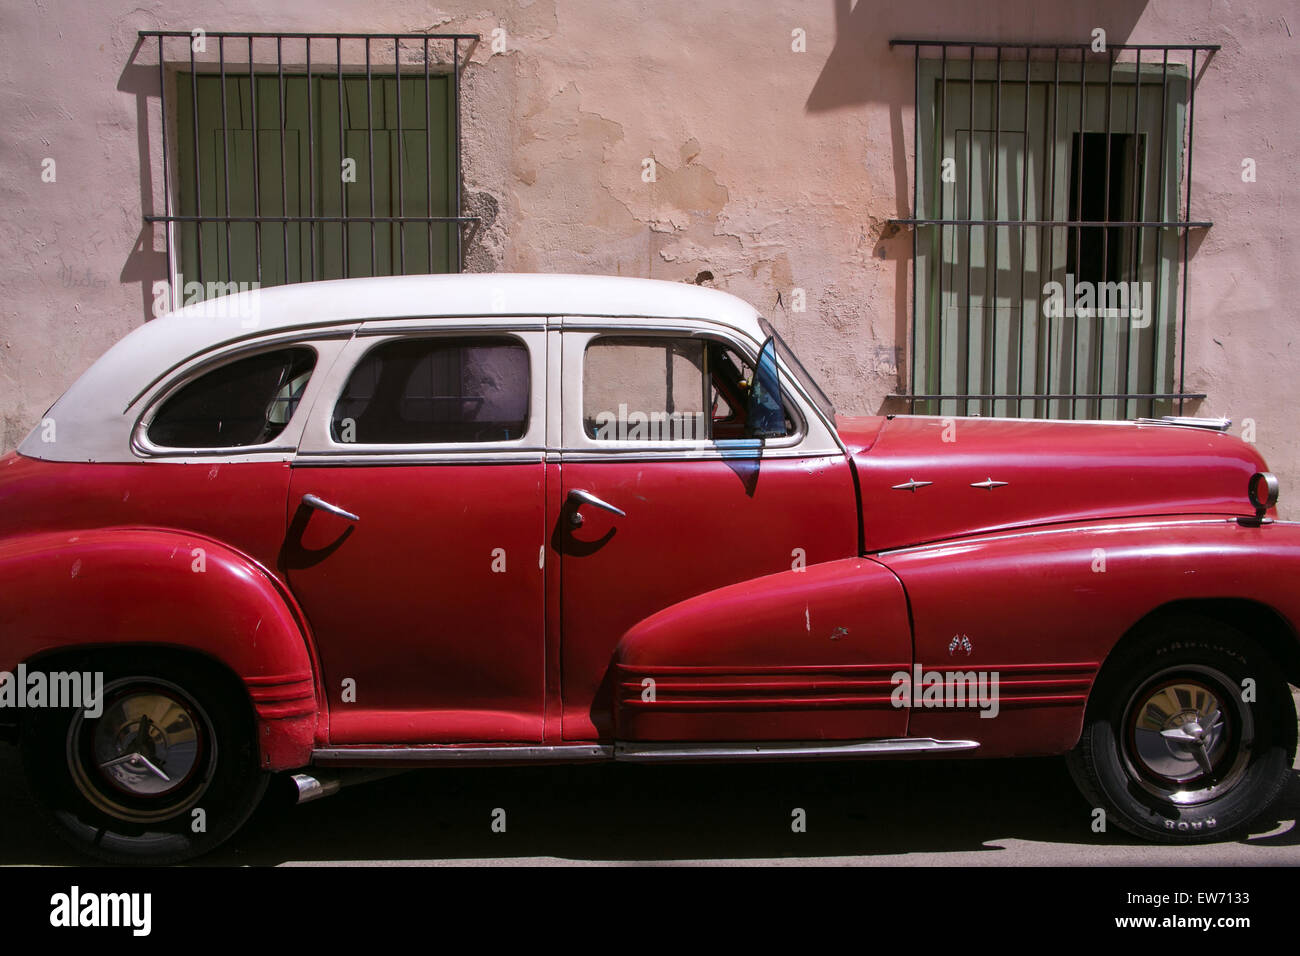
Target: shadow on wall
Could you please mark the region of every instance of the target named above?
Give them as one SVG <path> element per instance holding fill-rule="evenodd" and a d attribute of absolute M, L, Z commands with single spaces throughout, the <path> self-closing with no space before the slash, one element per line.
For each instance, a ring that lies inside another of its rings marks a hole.
<path fill-rule="evenodd" d="M 157 101 L 160 93 L 158 66 L 139 65 L 135 62 L 144 42 L 139 37 L 118 80 L 117 90 L 134 96 L 136 104 L 137 142 L 139 154 L 140 207 L 144 214 L 154 213 L 154 187 L 150 147 L 150 114 L 157 111 L 156 105 L 151 108 L 150 101 Z M 166 252 L 154 250 L 155 238 L 165 226 L 142 223 L 140 231 L 119 275 L 122 284 L 140 282 L 143 316 L 146 321 L 153 318 L 153 283 L 169 278 Z"/>
<path fill-rule="evenodd" d="M 973 4 L 966 0 L 931 0 L 922 4 L 901 4 L 891 0 L 832 0 L 835 22 L 835 43 L 806 101 L 805 110 L 812 114 L 854 109 L 877 103 L 888 105 L 890 120 L 890 145 L 897 217 L 911 215 L 911 149 L 915 79 L 913 48 L 889 46 L 892 39 L 920 39 L 1052 43 L 1090 42 L 1094 28 L 1104 28 L 1108 43 L 1126 43 L 1149 0 L 1103 0 L 1090 4 L 1045 3 L 1040 0 L 1001 0 L 996 4 Z M 910 282 L 910 232 L 886 225 L 875 253 L 895 262 L 895 343 L 908 343 Z M 882 413 L 906 411 L 906 402 L 886 400 Z M 903 362 L 898 362 L 899 390 L 906 389 L 906 372 Z M 938 56 L 938 49 L 922 50 L 922 56 Z"/>
<path fill-rule="evenodd" d="M 996 4 L 973 4 L 966 0 L 935 0 L 909 5 L 890 0 L 834 0 L 836 42 L 806 102 L 806 110 L 815 113 L 879 102 L 889 103 L 895 108 L 913 101 L 913 77 L 910 50 L 890 50 L 889 41 L 900 38 L 1055 43 L 1089 42 L 1093 28 L 1104 28 L 1109 42 L 1126 43 L 1149 0 L 1100 0 L 1091 4 L 1045 3 L 1041 0 L 1001 0 Z"/>

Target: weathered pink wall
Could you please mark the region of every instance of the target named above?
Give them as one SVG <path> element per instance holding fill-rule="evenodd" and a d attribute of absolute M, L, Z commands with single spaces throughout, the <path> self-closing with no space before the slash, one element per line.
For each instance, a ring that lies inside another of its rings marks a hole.
<path fill-rule="evenodd" d="M 1292 421 L 1300 390 L 1300 336 L 1293 335 L 1292 303 L 1299 301 L 1296 104 L 1300 102 L 1293 2 L 1261 0 L 1252 4 L 1181 0 L 1079 4 L 1061 0 L 793 2 L 533 0 L 440 3 L 257 0 L 10 3 L 0 9 L 0 70 L 7 121 L 0 134 L 0 446 L 13 447 L 66 385 L 106 347 L 149 315 L 152 282 L 164 276 L 161 231 L 141 227 L 142 196 L 162 208 L 154 49 L 135 51 L 137 30 L 469 31 L 484 34 L 465 77 L 465 178 L 469 205 L 492 220 L 468 252 L 471 269 L 597 272 L 684 280 L 711 271 L 715 285 L 751 300 L 781 325 L 842 410 L 876 412 L 899 383 L 889 357 L 908 327 L 910 234 L 889 231 L 886 220 L 909 212 L 913 90 L 911 52 L 886 44 L 894 36 L 1083 42 L 1100 25 L 1112 43 L 1222 43 L 1197 86 L 1193 213 L 1216 224 L 1193 241 L 1186 385 L 1211 397 L 1191 412 L 1256 419 L 1259 447 L 1283 478 L 1284 506 L 1300 501 L 1300 442 Z M 508 52 L 494 55 L 486 39 L 497 26 L 506 28 Z M 807 313 L 786 313 L 795 287 L 807 290 Z M 641 181 L 643 158 L 658 161 L 657 183 Z M 40 181 L 45 156 L 57 161 L 57 183 Z M 1257 160 L 1257 182 L 1240 180 L 1245 156 Z M 807 52 L 791 52 L 793 29 L 806 30 Z"/>

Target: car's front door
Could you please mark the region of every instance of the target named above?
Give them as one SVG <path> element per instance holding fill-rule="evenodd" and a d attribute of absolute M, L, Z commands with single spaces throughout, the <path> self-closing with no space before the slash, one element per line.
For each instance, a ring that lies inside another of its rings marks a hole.
<path fill-rule="evenodd" d="M 675 602 L 737 582 L 856 555 L 858 540 L 856 498 L 850 466 L 828 426 L 808 408 L 789 402 L 788 434 L 761 441 L 745 437 L 745 398 L 757 350 L 754 344 L 695 328 L 630 330 L 596 326 L 591 320 L 563 320 L 563 453 L 559 468 L 563 507 L 556 522 L 555 539 L 562 554 L 562 630 L 561 661 L 564 739 L 609 738 L 613 695 L 611 657 L 622 635 L 637 622 Z M 854 726 L 859 737 L 903 735 L 907 714 L 887 708 L 873 712 Z M 878 635 L 870 660 L 910 660 L 910 637 L 905 630 Z M 788 664 L 820 663 L 826 652 L 818 646 Z"/>
<path fill-rule="evenodd" d="M 392 323 L 364 324 L 330 373 L 331 383 L 311 415 L 292 474 L 284 561 L 289 581 L 309 620 L 321 662 L 329 704 L 329 738 L 332 743 L 540 742 L 544 707 L 544 454 L 546 371 L 545 320 L 512 320 L 509 326 L 449 328 L 445 322 L 395 331 Z"/>

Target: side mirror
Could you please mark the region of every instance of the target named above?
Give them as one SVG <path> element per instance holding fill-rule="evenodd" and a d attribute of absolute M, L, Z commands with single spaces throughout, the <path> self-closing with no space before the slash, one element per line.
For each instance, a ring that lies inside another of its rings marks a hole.
<path fill-rule="evenodd" d="M 762 347 L 748 395 L 746 435 L 752 438 L 766 438 L 783 437 L 786 433 L 786 419 L 777 364 L 774 338 L 769 337 Z"/>

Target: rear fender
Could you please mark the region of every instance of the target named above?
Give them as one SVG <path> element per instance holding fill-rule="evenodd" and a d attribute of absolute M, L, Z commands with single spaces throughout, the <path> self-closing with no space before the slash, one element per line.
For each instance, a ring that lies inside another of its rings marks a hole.
<path fill-rule="evenodd" d="M 152 645 L 188 649 L 217 661 L 242 681 L 255 716 L 263 769 L 290 769 L 308 764 L 317 728 L 318 696 L 310 647 L 291 600 L 269 573 L 251 559 L 207 537 L 162 529 L 111 528 L 14 536 L 0 542 L 0 670 L 13 672 L 18 664 L 56 653 L 75 653 L 79 648 Z"/>

